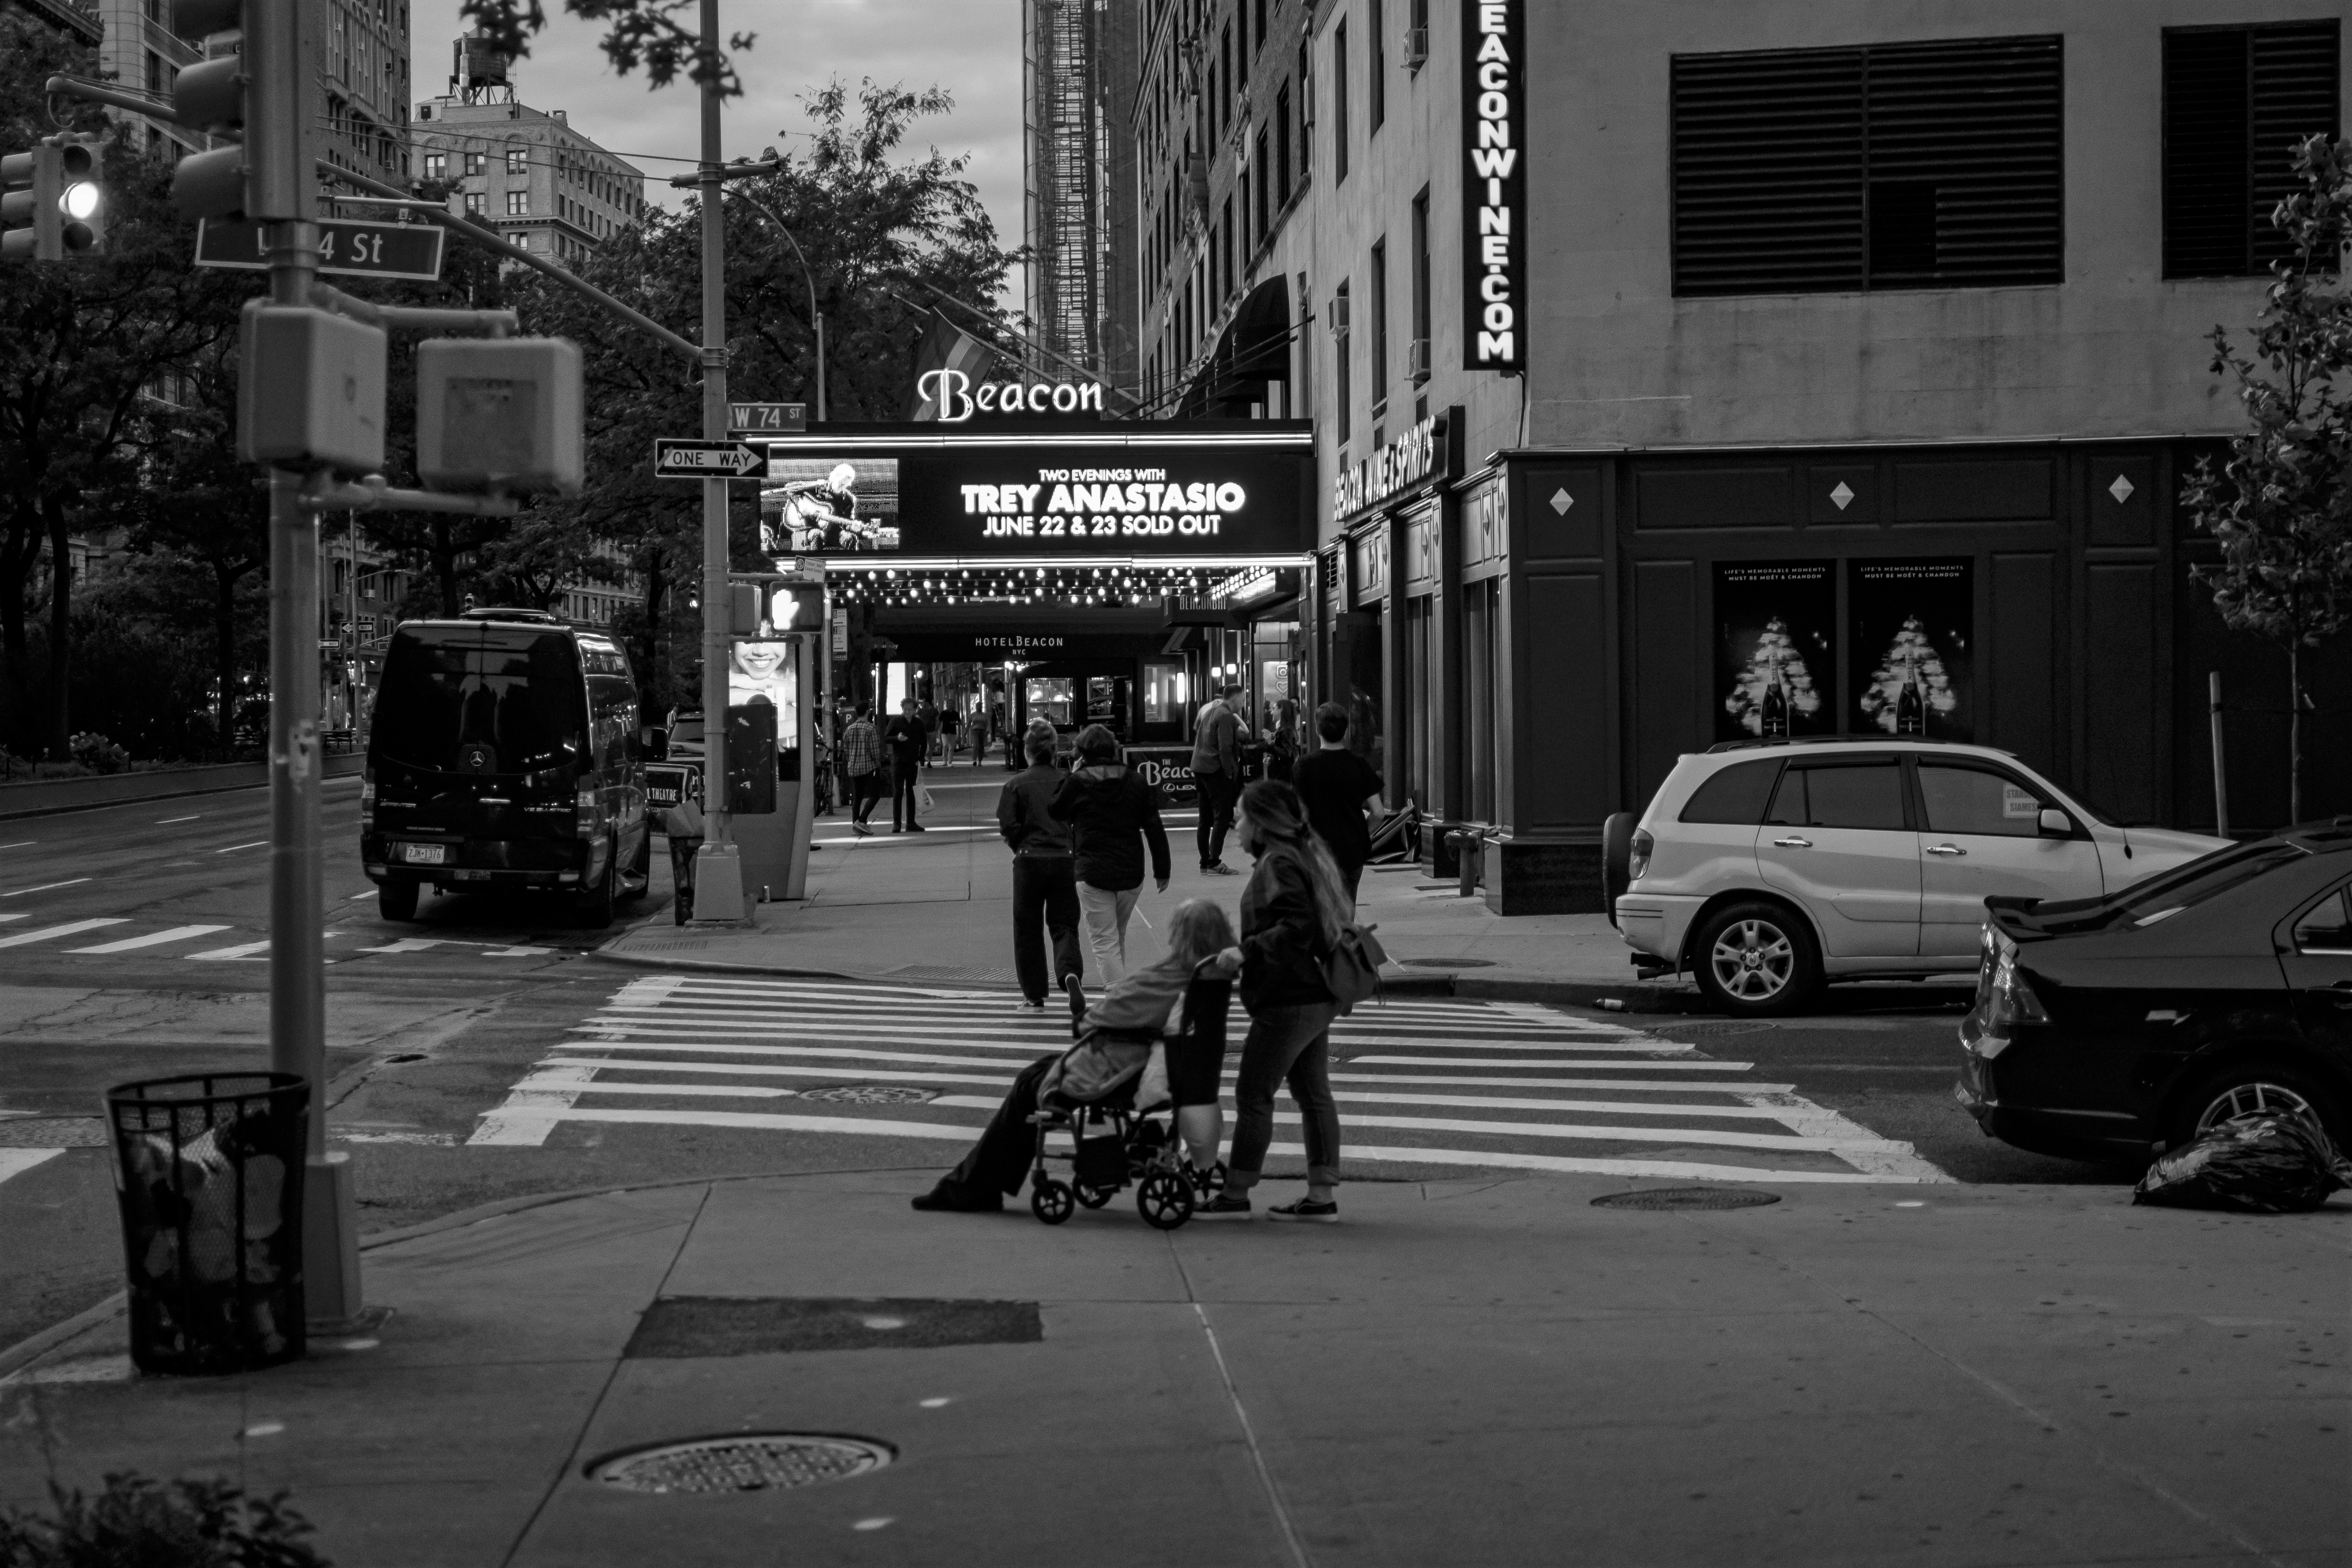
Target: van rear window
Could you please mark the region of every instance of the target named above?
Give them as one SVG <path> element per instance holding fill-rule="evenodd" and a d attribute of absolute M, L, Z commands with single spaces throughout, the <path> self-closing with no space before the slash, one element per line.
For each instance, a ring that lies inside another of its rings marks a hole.
<path fill-rule="evenodd" d="M 1780 758 L 1738 763 L 1715 773 L 1697 789 L 1681 813 L 1678 820 L 1685 823 L 1751 826 L 1760 824 L 1781 766 Z"/>
<path fill-rule="evenodd" d="M 372 751 L 387 760 L 420 770 L 491 773 L 524 773 L 585 760 L 585 695 L 574 642 L 567 634 L 499 627 L 404 630 L 394 637 L 387 653 L 373 717 Z"/>

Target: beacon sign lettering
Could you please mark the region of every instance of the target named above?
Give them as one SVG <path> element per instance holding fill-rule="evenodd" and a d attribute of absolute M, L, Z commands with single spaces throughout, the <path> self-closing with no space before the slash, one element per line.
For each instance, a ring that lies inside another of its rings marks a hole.
<path fill-rule="evenodd" d="M 1527 237 L 1526 230 L 1523 0 L 1465 0 L 1462 94 L 1464 150 L 1465 369 L 1517 373 L 1526 366 Z"/>
<path fill-rule="evenodd" d="M 969 374 L 957 369 L 935 369 L 922 373 L 916 384 L 920 400 L 936 405 L 939 423 L 965 423 L 978 415 L 1009 416 L 1053 414 L 1100 414 L 1103 410 L 1103 385 L 1099 383 L 1045 383 L 988 382 L 974 385 Z"/>

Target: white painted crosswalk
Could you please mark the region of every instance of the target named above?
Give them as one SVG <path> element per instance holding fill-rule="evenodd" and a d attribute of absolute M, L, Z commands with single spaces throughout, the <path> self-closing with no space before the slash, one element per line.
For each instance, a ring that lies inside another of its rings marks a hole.
<path fill-rule="evenodd" d="M 134 952 L 174 962 L 267 963 L 271 945 L 267 934 L 247 927 L 240 938 L 217 946 L 221 933 L 237 933 L 237 926 L 217 922 L 158 925 L 150 931 L 134 929 L 153 922 L 136 916 L 106 916 L 11 929 L 0 936 L 0 950 L 47 945 L 52 953 L 102 957 Z M 375 928 L 337 926 L 321 933 L 330 944 L 329 963 L 348 962 L 361 954 L 393 955 L 432 952 L 437 956 L 495 959 L 573 957 L 573 952 L 549 945 L 449 937 L 399 937 L 388 942 L 368 942 Z M 72 944 L 70 939 L 126 925 L 134 928 L 130 933 L 113 932 L 107 941 Z M 0 911 L 0 923 L 25 921 L 25 911 Z"/>
<path fill-rule="evenodd" d="M 1950 1179 L 1911 1149 L 1794 1093 L 1792 1085 L 1755 1081 L 1749 1063 L 1712 1058 L 1690 1045 L 1530 1003 L 1414 999 L 1365 1006 L 1333 1027 L 1331 1079 L 1343 1121 L 1343 1167 L 1524 1170 L 1719 1181 L 1939 1183 Z M 795 1140 L 881 1136 L 953 1145 L 973 1138 L 1022 1065 L 1069 1042 L 1065 1016 L 1017 1012 L 1012 993 L 698 974 L 630 980 L 481 1116 L 470 1146 L 542 1146 L 567 1126 L 725 1129 Z M 1286 1100 L 1277 1103 L 1276 1159 L 1304 1155 Z M 1236 1054 L 1247 1022 L 1236 1006 L 1231 1024 Z"/>

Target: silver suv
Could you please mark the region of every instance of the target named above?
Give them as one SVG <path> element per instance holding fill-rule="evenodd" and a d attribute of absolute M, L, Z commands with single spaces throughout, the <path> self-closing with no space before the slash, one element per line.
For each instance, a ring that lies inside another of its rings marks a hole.
<path fill-rule="evenodd" d="M 2159 828 L 2112 826 L 2010 754 L 1991 748 L 1906 739 L 1734 742 L 1681 757 L 1639 820 L 1612 816 L 1606 837 L 1613 920 L 1644 976 L 1688 968 L 1712 1005 L 1737 1016 L 1786 1013 L 1806 1003 L 1827 980 L 1927 975 L 1977 967 L 1986 897 L 2003 894 L 2057 900 L 2097 896 L 2227 845 L 2227 840 Z"/>

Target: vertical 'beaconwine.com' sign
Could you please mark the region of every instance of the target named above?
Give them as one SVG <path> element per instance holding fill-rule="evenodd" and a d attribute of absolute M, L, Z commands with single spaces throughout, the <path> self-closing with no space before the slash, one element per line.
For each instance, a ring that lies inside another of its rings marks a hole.
<path fill-rule="evenodd" d="M 1526 250 L 1524 179 L 1524 42 L 1521 0 L 1465 0 L 1462 89 L 1464 147 L 1465 369 L 1513 372 L 1525 367 Z"/>

